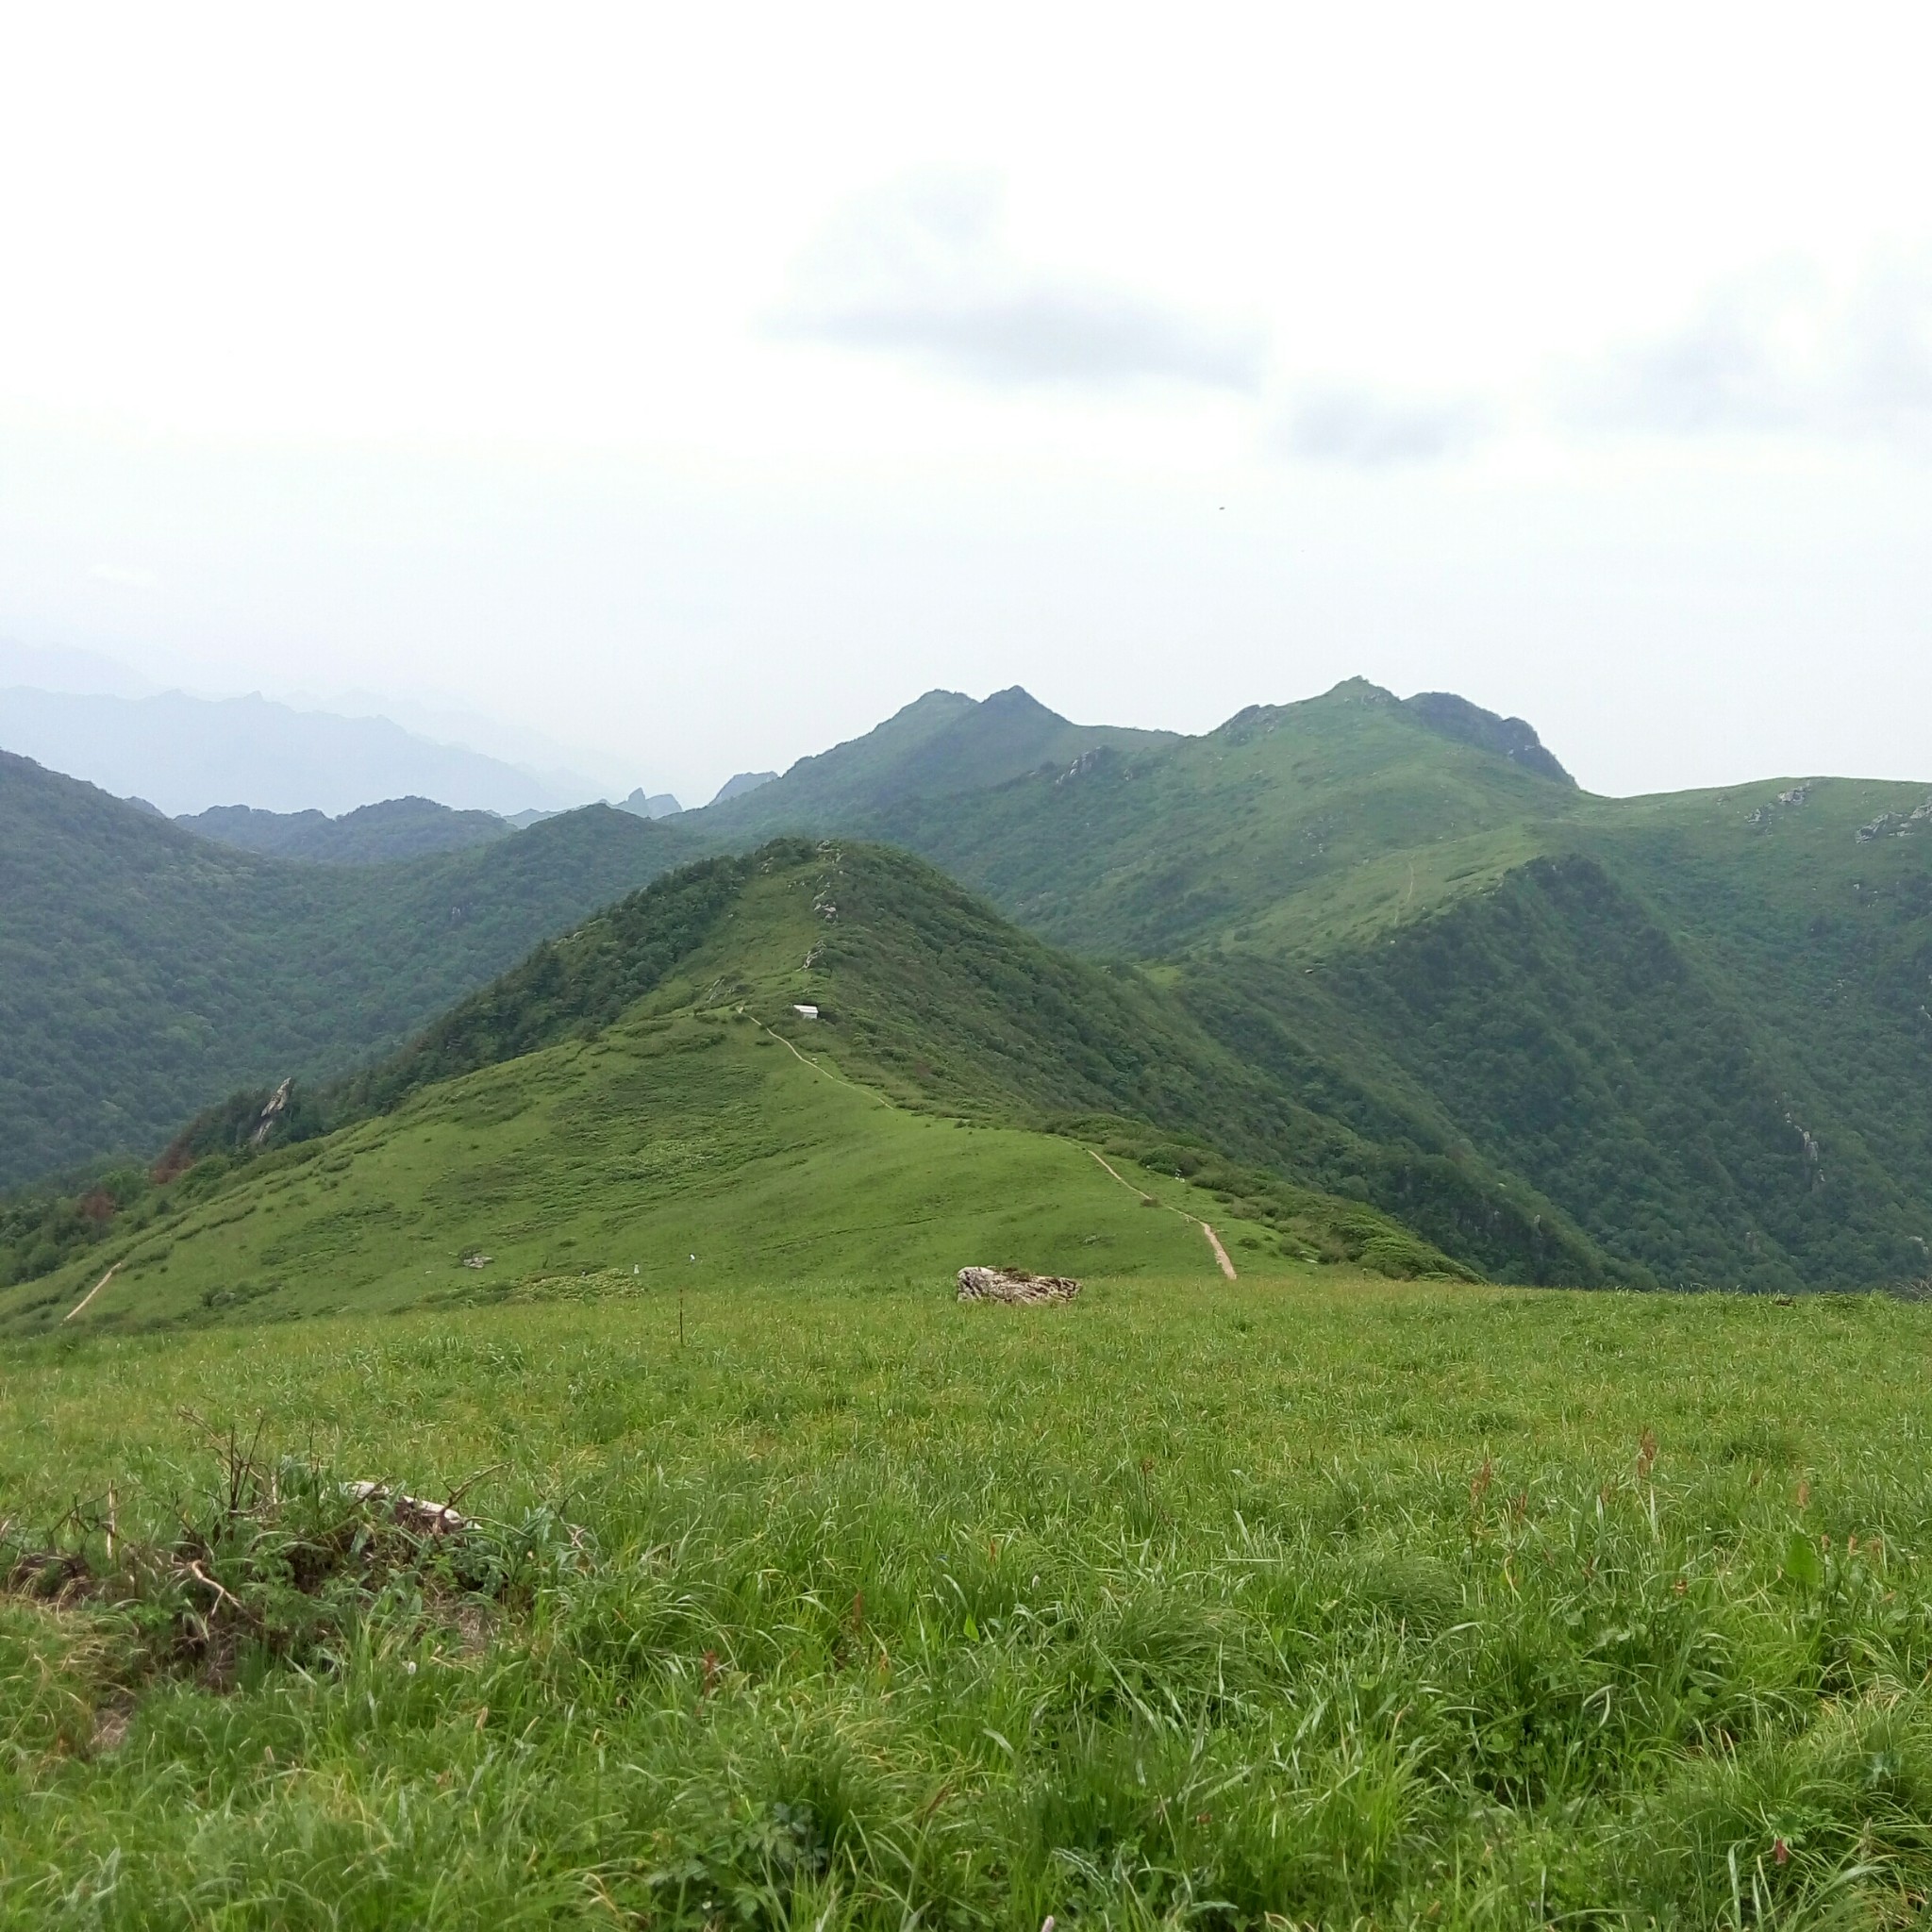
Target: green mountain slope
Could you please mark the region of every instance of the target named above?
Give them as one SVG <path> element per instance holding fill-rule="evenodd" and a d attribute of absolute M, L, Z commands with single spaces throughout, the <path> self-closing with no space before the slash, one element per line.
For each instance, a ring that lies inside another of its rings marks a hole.
<path fill-rule="evenodd" d="M 1500 718 L 1454 693 L 1427 691 L 1402 701 L 1403 708 L 1441 735 L 1502 755 L 1522 767 L 1574 786 L 1574 780 L 1541 740 L 1535 729 L 1520 717 Z"/>
<path fill-rule="evenodd" d="M 0 1187 L 111 1154 L 156 1149 L 194 1109 L 241 1084 L 347 1067 L 409 1033 L 453 999 L 501 971 L 540 938 L 656 874 L 683 851 L 676 830 L 596 807 L 473 850 L 385 866 L 326 867 L 264 858 L 228 849 L 20 758 L 0 756 Z"/>
<path fill-rule="evenodd" d="M 592 1045 L 572 1042 L 425 1090 L 400 1109 L 291 1151 L 306 1160 L 272 1157 L 208 1198 L 159 1222 L 82 1321 L 139 1325 L 245 1312 L 254 1317 L 491 1299 L 510 1291 L 568 1291 L 591 1275 L 598 1291 L 736 1284 L 785 1274 L 893 1282 L 915 1275 L 939 1286 L 964 1264 L 1009 1264 L 1076 1275 L 1153 1273 L 1212 1283 L 1219 1270 L 1199 1230 L 1178 1213 L 1146 1209 L 1072 1141 L 1014 1128 L 974 1127 L 886 1105 L 874 1093 L 817 1071 L 752 1024 L 687 1014 L 617 1024 Z M 87 1269 L 74 1268 L 0 1299 L 0 1324 L 25 1330 L 51 1327 L 88 1286 Z M 1290 1270 L 1271 1229 L 1229 1219 L 1204 1194 L 1194 1211 L 1212 1214 L 1249 1267 Z M 1181 1184 L 1153 1182 L 1180 1204 L 1196 1191 Z"/>
<path fill-rule="evenodd" d="M 473 847 L 508 836 L 512 828 L 494 813 L 473 810 L 459 811 L 422 797 L 405 797 L 365 806 L 333 818 L 318 810 L 280 813 L 239 806 L 218 807 L 174 821 L 186 829 L 215 841 L 262 855 L 338 863 L 369 864 Z"/>
<path fill-rule="evenodd" d="M 1265 939 L 1237 932 L 1187 957 L 1183 998 L 1226 1044 L 1253 1053 L 1257 1021 L 1318 1063 L 1322 1102 L 1358 1125 L 1379 1119 L 1391 1098 L 1437 1130 L 1421 1144 L 1467 1147 L 1558 1204 L 1610 1255 L 1663 1282 L 1779 1288 L 1917 1281 L 1932 1272 L 1932 865 L 1911 834 L 1860 841 L 1859 830 L 1890 808 L 1901 820 L 1924 800 L 1923 789 L 1824 780 L 1801 789 L 1777 781 L 1722 793 L 1633 802 L 1579 799 L 1574 809 L 1496 831 L 1457 898 L 1434 894 L 1420 919 L 1389 906 L 1387 858 L 1359 868 L 1382 880 L 1382 922 L 1345 939 L 1314 921 L 1301 945 L 1291 943 L 1293 902 L 1260 924 Z M 1494 854 L 1532 837 L 1541 854 L 1499 874 Z M 1426 868 L 1428 847 L 1397 862 Z"/>
<path fill-rule="evenodd" d="M 916 849 L 1052 941 L 1091 954 L 1163 959 L 1206 941 L 1234 936 L 1268 946 L 1357 940 L 1497 876 L 1542 850 L 1541 825 L 1574 809 L 1580 796 L 1571 784 L 1443 734 L 1388 694 L 1357 679 L 1309 704 L 1247 709 L 1210 734 L 1167 746 L 1101 747 L 1068 769 L 1034 774 L 980 794 L 943 800 L 907 798 L 818 820 L 802 829 L 846 829 Z"/>
<path fill-rule="evenodd" d="M 939 801 L 993 789 L 1029 773 L 1062 770 L 1095 750 L 1145 751 L 1176 742 L 1174 734 L 1071 724 L 1016 686 L 977 702 L 960 692 L 930 691 L 864 736 L 797 762 L 781 776 L 686 817 L 708 840 L 737 845 L 776 830 L 847 827 L 866 823 L 871 815 L 919 801 Z"/>
<path fill-rule="evenodd" d="M 1301 1131 L 1158 991 L 1050 955 L 917 860 L 877 849 L 828 850 L 795 841 L 682 870 L 538 951 L 387 1061 L 287 1111 L 264 1110 L 267 1153 L 252 1108 L 215 1117 L 228 1145 L 108 1224 L 86 1252 L 0 1298 L 0 1323 L 25 1329 L 52 1326 L 110 1266 L 117 1274 L 83 1319 L 134 1324 L 367 1307 L 508 1291 L 555 1292 L 590 1274 L 601 1287 L 768 1278 L 775 1266 L 812 1275 L 939 1276 L 982 1260 L 1060 1273 L 1221 1278 L 1200 1222 L 1210 1219 L 1245 1271 L 1285 1272 L 1344 1259 L 1395 1274 L 1469 1273 L 1362 1202 L 1331 1197 L 1274 1166 L 1245 1166 L 1227 1153 L 1291 1149 Z M 1218 1151 L 1183 1129 L 1224 1112 L 1238 1120 Z M 296 1117 L 341 1123 L 325 1138 L 275 1142 Z"/>
<path fill-rule="evenodd" d="M 258 870 L 230 879 L 218 854 L 101 861 L 136 836 L 125 823 L 26 846 L 38 950 L 6 993 L 39 1062 L 0 1045 L 0 1117 L 16 1176 L 110 1147 L 153 1144 L 195 1104 L 236 1083 L 346 1067 L 625 886 L 693 851 L 744 852 L 772 825 L 910 847 L 1061 953 L 1029 955 L 971 900 L 893 883 L 876 853 L 831 891 L 872 901 L 862 958 L 837 918 L 793 935 L 799 958 L 846 976 L 821 991 L 871 1057 L 865 1074 L 905 1097 L 1001 1119 L 1091 1113 L 1132 1118 L 1296 1186 L 1341 1191 L 1395 1217 L 1465 1263 L 1504 1278 L 1816 1287 L 1914 1282 L 1932 1273 L 1932 819 L 1924 787 L 1820 779 L 1620 802 L 1582 793 L 1529 727 L 1438 692 L 1405 701 L 1357 679 L 1306 704 L 1251 708 L 1197 740 L 1073 726 L 1016 691 L 984 702 L 935 691 L 870 734 L 739 797 L 661 826 L 622 822 L 655 846 L 624 852 L 605 812 L 551 822 L 555 849 L 509 840 L 458 858 L 372 870 L 355 890 Z M 16 1257 L 60 1251 L 88 1233 L 45 1202 L 0 1236 Z M 512 1005 L 524 1049 L 552 1043 L 528 986 Z M 653 946 L 633 929 L 611 956 L 635 961 Z"/>
<path fill-rule="evenodd" d="M 1616 1264 L 1657 1281 L 1790 1287 L 1913 1280 L 1932 1271 L 1932 833 L 1924 788 L 1835 779 L 1620 802 L 1581 793 L 1526 727 L 1437 694 L 1405 702 L 1357 679 L 1307 704 L 1250 709 L 1200 740 L 1085 756 L 1073 766 L 945 801 L 913 797 L 816 816 L 918 850 L 1044 938 L 1085 953 L 1158 964 L 1191 1015 L 1289 1101 L 1370 1140 L 1477 1166 L 1556 1206 Z"/>
<path fill-rule="evenodd" d="M 900 852 L 862 845 L 781 841 L 757 854 L 687 867 L 534 955 L 495 985 L 463 1003 L 390 1061 L 345 1083 L 327 1105 L 350 1112 L 389 1106 L 415 1088 L 608 1023 L 636 999 L 669 983 L 673 999 L 738 1004 L 792 1029 L 796 1004 L 819 1008 L 808 1033 L 855 1077 L 906 1105 L 1049 1127 L 1071 1119 L 1141 1123 L 1183 1137 L 1180 1145 L 1122 1125 L 1105 1128 L 1116 1142 L 1188 1175 L 1242 1162 L 1308 1190 L 1338 1190 L 1374 1205 L 1469 1265 L 1507 1279 L 1594 1281 L 1606 1278 L 1605 1261 L 1544 1200 L 1507 1186 L 1481 1162 L 1424 1153 L 1398 1134 L 1364 1134 L 1297 1103 L 1214 1041 L 1170 991 L 1136 972 L 1107 972 L 1042 946 L 930 867 Z M 1313 1240 L 1322 1252 L 1359 1259 L 1382 1223 L 1372 1215 L 1352 1233 L 1331 1222 Z"/>

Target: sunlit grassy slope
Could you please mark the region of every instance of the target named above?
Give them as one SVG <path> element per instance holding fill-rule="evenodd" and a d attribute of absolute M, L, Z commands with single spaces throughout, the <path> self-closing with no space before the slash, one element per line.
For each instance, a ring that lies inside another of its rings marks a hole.
<path fill-rule="evenodd" d="M 17 1330 L 275 1317 L 552 1291 L 561 1279 L 654 1286 L 846 1274 L 941 1284 L 969 1263 L 1072 1274 L 1219 1273 L 1203 1220 L 1251 1267 L 1278 1270 L 1353 1258 L 1401 1274 L 1469 1273 L 1373 1208 L 1160 1134 L 1161 1101 L 1185 1123 L 1226 1112 L 1230 1128 L 1269 1126 L 1265 1098 L 1159 994 L 1054 957 L 918 862 L 889 852 L 792 843 L 681 872 L 582 925 L 445 1016 L 403 1052 L 308 1105 L 336 1130 L 258 1153 L 248 1108 L 225 1146 L 116 1220 L 70 1261 L 0 1294 L 0 1324 Z M 114 1277 L 72 1313 L 111 1266 Z"/>
<path fill-rule="evenodd" d="M 958 1307 L 942 1283 L 886 1274 L 704 1281 L 678 1298 L 667 1277 L 555 1286 L 544 1304 L 142 1336 L 101 1333 L 0 1347 L 0 1486 L 11 1545 L 71 1550 L 111 1580 L 143 1550 L 195 1550 L 238 1607 L 189 1578 L 112 1601 L 0 1599 L 0 1919 L 114 1928 L 646 1925 L 672 1927 L 1136 1926 L 1882 1926 L 1918 1923 L 1932 1887 L 1932 1468 L 1922 1410 L 1932 1314 L 1893 1301 L 1583 1295 L 1315 1275 L 1221 1281 L 1182 1249 L 1186 1274 L 1102 1282 L 1064 1310 Z M 436 1497 L 475 1476 L 461 1506 L 480 1522 L 443 1555 L 335 1533 L 358 1520 L 336 1485 L 378 1477 Z M 235 1499 L 214 1440 L 233 1426 L 281 1487 Z"/>
<path fill-rule="evenodd" d="M 848 1275 L 943 1287 L 960 1266 L 985 1263 L 1082 1276 L 1141 1273 L 1221 1278 L 1204 1235 L 1181 1213 L 1141 1205 L 1143 1189 L 1178 1203 L 1195 1191 L 1130 1167 L 1137 1186 L 1122 1186 L 1074 1141 L 906 1110 L 804 1058 L 774 1034 L 737 1014 L 683 1012 L 620 1023 L 591 1043 L 570 1042 L 419 1091 L 397 1110 L 277 1157 L 136 1241 L 116 1277 L 79 1319 L 111 1326 L 244 1314 L 256 1318 L 486 1300 L 594 1279 L 600 1291 Z M 52 1327 L 109 1257 L 104 1253 L 8 1297 L 0 1320 L 19 1328 Z M 1279 1239 L 1264 1227 L 1215 1223 L 1249 1266 L 1286 1269 Z M 1191 1211 L 1222 1218 L 1225 1209 L 1204 1195 Z"/>

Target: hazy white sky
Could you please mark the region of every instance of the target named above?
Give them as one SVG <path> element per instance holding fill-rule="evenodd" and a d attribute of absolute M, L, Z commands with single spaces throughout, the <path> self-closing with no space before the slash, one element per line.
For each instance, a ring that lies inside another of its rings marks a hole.
<path fill-rule="evenodd" d="M 1531 719 L 1588 785 L 1619 791 L 1828 769 L 1932 776 L 1932 122 L 1923 99 L 1932 25 L 1912 7 L 1056 7 L 8 8 L 0 38 L 0 635 L 108 653 L 162 683 L 462 704 L 579 748 L 609 780 L 703 797 L 733 769 L 789 763 L 939 684 L 982 692 L 1016 681 L 1076 717 L 1203 729 L 1248 702 L 1299 697 L 1357 671 L 1404 691 L 1444 687 Z"/>

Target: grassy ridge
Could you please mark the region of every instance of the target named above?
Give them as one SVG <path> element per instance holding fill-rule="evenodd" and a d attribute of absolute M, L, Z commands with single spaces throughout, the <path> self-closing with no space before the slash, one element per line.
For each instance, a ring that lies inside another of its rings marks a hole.
<path fill-rule="evenodd" d="M 337 1128 L 336 1152 L 404 1241 L 443 1251 L 482 1235 L 462 1223 L 474 1201 L 512 1202 L 495 1221 L 553 1225 L 559 1208 L 616 1174 L 619 1219 L 650 1211 L 637 1150 L 653 1137 L 711 1136 L 722 1159 L 742 1128 L 766 1159 L 784 1154 L 783 1103 L 769 1080 L 740 1109 L 675 1125 L 678 1053 L 724 1041 L 771 1047 L 789 1031 L 842 1080 L 898 1108 L 1019 1130 L 1024 1139 L 1076 1123 L 1079 1137 L 1176 1178 L 1198 1174 L 1238 1217 L 1267 1223 L 1293 1255 L 1416 1275 L 1490 1267 L 1542 1278 L 1602 1278 L 1591 1251 L 1537 1208 L 1449 1162 L 1376 1149 L 1281 1101 L 1190 1020 L 1171 994 L 1134 974 L 1107 974 L 1047 951 L 918 860 L 877 848 L 789 841 L 682 869 L 580 925 L 456 1008 L 402 1052 L 331 1088 L 243 1096 L 208 1113 L 178 1141 L 170 1167 L 193 1168 L 159 1190 L 133 1175 L 130 1200 L 98 1191 L 25 1226 L 12 1244 L 37 1286 L 0 1303 L 44 1322 L 77 1296 L 79 1278 L 125 1259 L 130 1276 L 158 1268 L 174 1227 L 192 1231 L 212 1268 L 236 1265 L 208 1233 L 236 1224 L 284 1185 L 280 1167 L 323 1158 L 313 1135 Z M 399 1211 L 386 1170 L 420 1166 L 401 1124 L 447 1103 L 478 1126 L 475 1142 L 437 1143 L 450 1173 L 433 1193 Z M 284 1306 L 288 1272 L 249 1262 L 246 1293 L 204 1281 L 210 1307 Z M 1386 1181 L 1419 1235 L 1372 1206 L 1363 1168 Z M 868 1113 L 861 1108 L 842 1187 L 864 1189 Z M 447 1083 L 489 1071 L 491 1100 L 450 1099 Z M 261 1135 L 311 1142 L 261 1159 Z M 1059 1170 L 1065 1149 L 1041 1149 L 1041 1169 Z M 739 1077 L 729 1054 L 714 1063 L 720 1082 Z M 507 1124 L 546 1096 L 522 1130 Z M 816 1005 L 820 1020 L 800 1021 L 797 1004 Z M 611 1058 L 620 1041 L 636 1067 Z"/>
<path fill-rule="evenodd" d="M 872 1277 L 704 1287 L 675 1294 L 9 1348 L 0 1391 L 8 1536 L 46 1535 L 77 1496 L 96 1524 L 113 1485 L 123 1545 L 220 1517 L 221 1461 L 181 1409 L 289 1450 L 329 1480 L 378 1476 L 432 1496 L 484 1470 L 465 1500 L 516 1572 L 509 1592 L 403 1571 L 287 1655 L 236 1641 L 221 1668 L 157 1665 L 140 1606 L 0 1604 L 0 1916 L 113 1926 L 611 1924 L 845 1927 L 1065 1924 L 1443 1925 L 1904 1924 L 1932 1888 L 1932 1511 L 1921 1399 L 1927 1311 L 1884 1301 L 1641 1298 L 1397 1285 L 1327 1276 L 1106 1283 L 1062 1312 L 970 1309 Z M 106 1568 L 98 1526 L 78 1542 Z"/>
<path fill-rule="evenodd" d="M 111 1266 L 116 1278 L 85 1307 L 88 1325 L 267 1318 L 538 1291 L 567 1275 L 687 1280 L 691 1255 L 723 1279 L 763 1277 L 774 1266 L 942 1278 L 983 1260 L 1076 1274 L 1212 1267 L 1206 1241 L 1185 1217 L 1213 1220 L 1252 1267 L 1358 1260 L 1393 1274 L 1468 1273 L 1368 1205 L 1335 1196 L 1105 1110 L 1116 1098 L 1187 1114 L 1258 1105 L 1204 1036 L 1189 1036 L 1151 988 L 1113 994 L 1102 975 L 1045 953 L 916 860 L 869 848 L 817 848 L 793 841 L 674 874 L 537 953 L 390 1060 L 280 1117 L 322 1116 L 334 1132 L 256 1152 L 253 1104 L 219 1117 L 239 1142 L 109 1221 L 70 1259 L 0 1295 L 0 1327 L 51 1330 Z M 1130 1172 L 1108 1175 L 1096 1150 Z"/>
<path fill-rule="evenodd" d="M 1353 679 L 1324 697 L 1296 706 L 1250 708 L 1209 734 L 1171 746 L 1102 747 L 1074 769 L 1042 772 L 963 799 L 900 799 L 826 819 L 826 825 L 908 845 L 1052 942 L 1091 956 L 1167 959 L 1202 941 L 1232 936 L 1271 948 L 1352 944 L 1498 876 L 1541 849 L 1537 827 L 1577 804 L 1574 787 L 1480 748 L 1444 739 L 1376 687 Z"/>
<path fill-rule="evenodd" d="M 767 1279 L 774 1270 L 945 1284 L 965 1264 L 1012 1264 L 1043 1273 L 1219 1276 L 1204 1237 L 1182 1214 L 1142 1208 L 1141 1190 L 1181 1201 L 1196 1191 L 1133 1171 L 1138 1188 L 1122 1187 L 1073 1141 L 906 1111 L 808 1061 L 747 1018 L 653 1015 L 419 1092 L 397 1110 L 271 1157 L 136 1234 L 0 1298 L 0 1326 L 49 1332 L 111 1261 L 122 1270 L 80 1317 L 86 1326 L 140 1327 L 243 1317 L 253 1320 L 556 1294 L 594 1280 L 598 1291 Z M 1205 1194 L 1191 1211 L 1212 1217 L 1247 1264 L 1279 1272 L 1294 1265 L 1272 1227 L 1233 1218 Z"/>
<path fill-rule="evenodd" d="M 1506 1180 L 1477 1158 L 1453 1158 L 1416 1142 L 1406 1121 L 1342 1124 L 1328 1108 L 1304 1105 L 1294 1086 L 1246 1052 L 1217 1040 L 1173 990 L 1134 970 L 1100 971 L 1044 947 L 993 917 L 983 903 L 912 858 L 876 847 L 829 847 L 804 874 L 804 886 L 838 914 L 794 940 L 814 962 L 810 997 L 830 1000 L 867 1075 L 895 1091 L 956 1108 L 1036 1118 L 1105 1109 L 1158 1124 L 1316 1190 L 1367 1200 L 1431 1244 L 1498 1278 L 1597 1283 L 1610 1274 L 1600 1253 L 1546 1200 Z"/>

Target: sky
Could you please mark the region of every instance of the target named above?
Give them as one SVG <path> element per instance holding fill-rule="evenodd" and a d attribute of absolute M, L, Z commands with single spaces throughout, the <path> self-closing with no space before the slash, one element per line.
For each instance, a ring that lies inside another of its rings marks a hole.
<path fill-rule="evenodd" d="M 0 29 L 0 635 L 30 649 L 97 653 L 142 684 L 389 709 L 496 750 L 701 800 L 735 770 L 783 768 L 939 686 L 982 694 L 1016 682 L 1076 719 L 1204 730 L 1249 703 L 1292 701 L 1356 674 L 1526 716 L 1586 786 L 1620 793 L 1827 772 L 1932 777 L 1932 116 L 1923 109 L 1932 16 L 1902 7 L 1056 7 L 12 8 Z"/>

